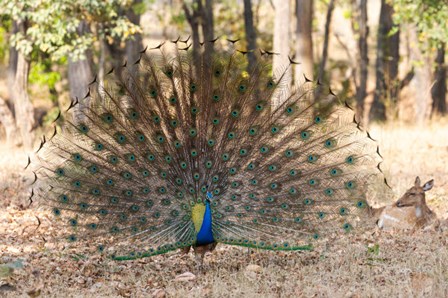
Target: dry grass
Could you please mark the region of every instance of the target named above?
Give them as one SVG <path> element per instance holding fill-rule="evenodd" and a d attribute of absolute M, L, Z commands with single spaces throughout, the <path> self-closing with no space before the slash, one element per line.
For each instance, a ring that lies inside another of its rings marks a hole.
<path fill-rule="evenodd" d="M 25 297 L 39 294 L 45 297 L 146 297 L 150 296 L 189 297 L 311 297 L 448 297 L 448 258 L 447 241 L 448 231 L 438 232 L 397 233 L 391 234 L 373 230 L 347 238 L 335 239 L 309 253 L 277 253 L 251 250 L 221 245 L 213 254 L 206 256 L 205 269 L 201 272 L 196 269 L 193 255 L 182 255 L 176 252 L 147 259 L 117 263 L 97 256 L 89 257 L 50 253 L 43 239 L 56 232 L 42 227 L 36 230 L 38 215 L 44 227 L 47 220 L 45 212 L 26 208 L 28 187 L 21 169 L 26 163 L 26 153 L 1 148 L 0 157 L 0 290 L 0 296 L 13 297 Z M 371 135 L 378 140 L 384 160 L 383 168 L 397 197 L 411 185 L 418 174 L 424 182 L 434 177 L 436 185 L 427 195 L 428 204 L 442 218 L 448 218 L 448 121 L 440 121 L 421 128 L 397 125 L 374 126 Z M 5 274 L 3 263 L 12 263 L 21 260 L 11 274 Z M 194 272 L 191 276 L 180 278 L 175 278 L 184 272 Z M 385 197 L 384 201 L 393 200 Z"/>

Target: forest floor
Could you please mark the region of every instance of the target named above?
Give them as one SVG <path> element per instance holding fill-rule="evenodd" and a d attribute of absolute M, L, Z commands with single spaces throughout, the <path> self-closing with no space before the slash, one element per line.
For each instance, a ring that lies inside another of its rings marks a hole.
<path fill-rule="evenodd" d="M 54 231 L 44 228 L 49 215 L 44 211 L 28 208 L 29 184 L 32 177 L 23 173 L 27 158 L 24 152 L 0 146 L 0 297 L 119 297 L 241 297 L 353 297 L 448 297 L 448 231 L 384 232 L 374 229 L 331 241 L 311 252 L 279 252 L 259 251 L 222 245 L 213 253 L 206 255 L 204 268 L 200 271 L 196 266 L 193 254 L 183 255 L 177 252 L 140 260 L 121 262 L 114 261 L 98 256 L 85 257 L 81 255 L 50 254 L 44 239 L 49 239 Z M 372 127 L 371 134 L 378 141 L 384 160 L 382 167 L 396 196 L 375 203 L 385 204 L 396 199 L 413 184 L 415 177 L 419 175 L 423 183 L 434 178 L 435 186 L 427 195 L 428 206 L 442 219 L 448 218 L 448 121 L 444 119 L 421 127 L 393 124 Z M 43 223 L 38 229 L 38 217 Z"/>

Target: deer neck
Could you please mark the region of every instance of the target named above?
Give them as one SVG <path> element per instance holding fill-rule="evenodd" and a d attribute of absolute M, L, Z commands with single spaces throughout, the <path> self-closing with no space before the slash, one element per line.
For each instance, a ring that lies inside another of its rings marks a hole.
<path fill-rule="evenodd" d="M 417 218 L 418 218 L 422 217 L 423 213 L 422 208 L 421 206 L 416 206 L 415 209 L 415 214 Z"/>
<path fill-rule="evenodd" d="M 416 207 L 415 208 L 415 214 L 417 218 L 427 217 L 431 217 L 433 214 L 433 213 L 425 203 L 414 206 Z"/>

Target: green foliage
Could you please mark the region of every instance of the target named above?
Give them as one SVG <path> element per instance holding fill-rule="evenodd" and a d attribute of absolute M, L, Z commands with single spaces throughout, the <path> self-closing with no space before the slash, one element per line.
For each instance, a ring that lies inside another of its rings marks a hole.
<path fill-rule="evenodd" d="M 4 61 L 6 54 L 6 53 L 8 49 L 8 44 L 6 41 L 6 32 L 5 28 L 1 27 L 0 28 L 0 61 Z"/>
<path fill-rule="evenodd" d="M 444 0 L 395 0 L 389 2 L 393 5 L 395 13 L 393 17 L 396 24 L 413 24 L 418 28 L 420 42 L 424 42 L 429 41 L 431 46 L 437 45 L 448 42 L 448 28 L 447 24 L 448 16 L 448 3 Z"/>
<path fill-rule="evenodd" d="M 60 72 L 48 71 L 46 66 L 44 64 L 40 63 L 35 63 L 37 64 L 32 65 L 29 75 L 29 82 L 31 83 L 38 84 L 42 86 L 47 86 L 51 89 L 54 89 L 56 84 L 61 78 Z"/>
<path fill-rule="evenodd" d="M 186 18 L 185 13 L 181 12 L 177 13 L 175 13 L 172 15 L 171 22 L 177 26 L 177 27 L 182 28 L 184 27 L 186 20 Z"/>
<path fill-rule="evenodd" d="M 6 42 L 7 37 L 7 33 L 11 30 L 12 25 L 12 21 L 9 15 L 4 15 L 0 10 L 0 29 L 2 33 L 0 36 L 1 37 L 3 42 Z"/>
<path fill-rule="evenodd" d="M 0 62 L 3 62 L 6 58 L 9 47 L 7 35 L 11 27 L 11 19 L 6 15 L 2 15 L 0 12 Z"/>
<path fill-rule="evenodd" d="M 0 0 L 0 4 L 3 9 L 3 14 L 8 15 L 15 21 L 19 23 L 26 22 L 28 29 L 24 32 L 19 32 L 11 37 L 11 44 L 27 56 L 35 49 L 51 55 L 52 59 L 56 61 L 66 56 L 76 59 L 84 58 L 84 54 L 99 37 L 109 37 L 113 39 L 125 40 L 134 34 L 140 32 L 140 28 L 131 22 L 124 16 L 117 13 L 130 7 L 131 1 L 123 0 L 112 0 L 108 1 L 92 0 L 73 1 L 65 0 L 17 0 L 13 1 L 5 0 Z M 78 29 L 82 22 L 86 23 L 88 27 L 87 32 L 80 33 Z"/>
<path fill-rule="evenodd" d="M 135 14 L 140 15 L 144 13 L 146 11 L 148 3 L 149 4 L 153 4 L 154 2 L 154 0 L 148 0 L 150 1 L 139 2 L 141 3 L 136 3 L 132 4 L 132 9 Z"/>

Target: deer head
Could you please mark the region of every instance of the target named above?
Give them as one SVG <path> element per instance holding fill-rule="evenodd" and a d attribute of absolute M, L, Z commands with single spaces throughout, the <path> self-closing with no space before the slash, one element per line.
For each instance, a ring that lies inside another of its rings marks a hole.
<path fill-rule="evenodd" d="M 396 202 L 396 206 L 398 207 L 415 206 L 421 206 L 426 204 L 425 197 L 425 192 L 431 189 L 433 189 L 432 188 L 434 184 L 434 180 L 432 179 L 424 184 L 425 185 L 421 186 L 421 182 L 419 177 L 417 176 L 415 180 L 414 186 L 407 190 L 405 194 Z"/>

